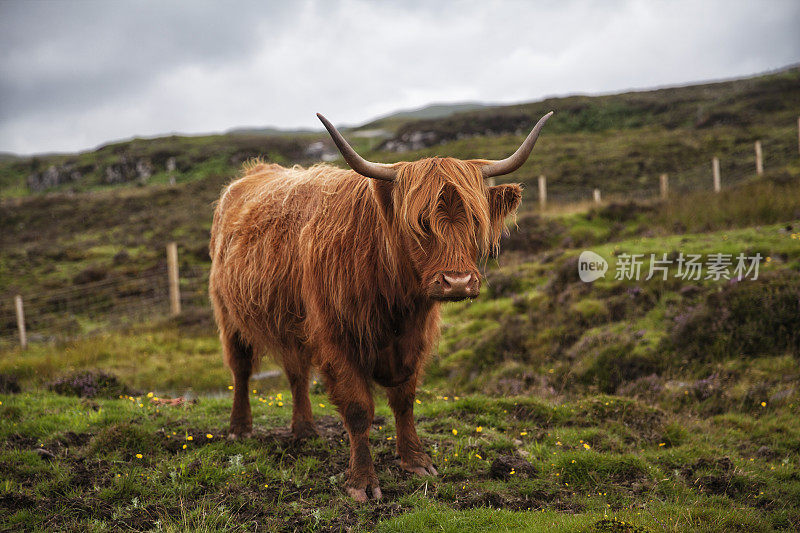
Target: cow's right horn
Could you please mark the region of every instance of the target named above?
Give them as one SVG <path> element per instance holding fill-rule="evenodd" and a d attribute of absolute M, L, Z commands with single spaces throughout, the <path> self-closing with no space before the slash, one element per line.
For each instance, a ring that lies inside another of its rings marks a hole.
<path fill-rule="evenodd" d="M 490 162 L 482 167 L 482 173 L 484 178 L 488 178 L 508 174 L 516 170 L 524 164 L 531 152 L 542 128 L 548 119 L 553 115 L 552 111 L 545 115 L 539 120 L 520 147 L 518 148 L 514 154 L 503 160 Z"/>
<path fill-rule="evenodd" d="M 389 166 L 368 161 L 358 155 L 355 151 L 333 125 L 322 115 L 317 112 L 317 116 L 321 121 L 331 136 L 334 142 L 348 164 L 356 172 L 366 177 L 390 182 L 395 181 L 397 173 L 395 169 Z"/>

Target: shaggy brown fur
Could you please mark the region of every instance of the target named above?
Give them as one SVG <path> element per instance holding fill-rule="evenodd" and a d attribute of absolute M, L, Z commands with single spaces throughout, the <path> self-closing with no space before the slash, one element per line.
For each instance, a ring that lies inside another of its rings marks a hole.
<path fill-rule="evenodd" d="M 404 468 L 419 474 L 436 472 L 417 435 L 413 420 L 414 394 L 426 361 L 439 333 L 439 302 L 432 297 L 432 285 L 442 272 L 471 273 L 478 279 L 478 262 L 497 248 L 505 217 L 515 212 L 521 197 L 520 185 L 486 186 L 479 170 L 485 161 L 463 161 L 450 158 L 432 158 L 394 165 L 399 174 L 395 183 L 371 180 L 351 171 L 324 165 L 288 168 L 256 161 L 245 166 L 243 176 L 226 187 L 215 210 L 210 247 L 213 262 L 210 279 L 210 292 L 227 362 L 234 376 L 234 396 L 230 432 L 232 437 L 249 434 L 252 428 L 247 382 L 261 354 L 268 353 L 284 366 L 293 394 L 292 431 L 298 439 L 315 433 L 308 394 L 309 371 L 313 365 L 321 371 L 331 400 L 340 411 L 351 442 L 350 474 L 347 484 L 348 494 L 361 501 L 370 487 L 373 497 L 381 497 L 368 445 L 368 435 L 373 417 L 372 382 L 385 387 L 398 427 L 397 450 Z"/>

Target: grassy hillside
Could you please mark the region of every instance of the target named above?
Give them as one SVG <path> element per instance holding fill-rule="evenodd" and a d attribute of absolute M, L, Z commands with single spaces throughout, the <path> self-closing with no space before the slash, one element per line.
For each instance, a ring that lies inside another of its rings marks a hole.
<path fill-rule="evenodd" d="M 290 442 L 286 429 L 292 400 L 274 362 L 265 361 L 253 387 L 255 438 L 241 442 L 225 441 L 230 381 L 204 296 L 177 318 L 142 321 L 131 327 L 60 342 L 35 342 L 24 352 L 11 342 L 0 349 L 0 530 L 310 530 L 322 528 L 374 531 L 795 531 L 800 529 L 800 329 L 800 158 L 796 152 L 799 69 L 749 80 L 596 98 L 579 97 L 457 114 L 433 121 L 404 120 L 391 135 L 437 127 L 442 135 L 477 124 L 528 121 L 554 103 L 562 107 L 538 145 L 535 158 L 510 178 L 527 183 L 522 211 L 502 244 L 500 259 L 485 265 L 486 282 L 479 299 L 443 306 L 442 336 L 415 405 L 420 431 L 441 475 L 418 479 L 401 472 L 394 456 L 394 422 L 380 394 L 371 441 L 385 500 L 358 506 L 341 490 L 347 454 L 345 433 L 320 384 L 311 386 L 321 437 L 301 445 Z M 134 291 L 134 282 L 164 269 L 164 244 L 177 240 L 182 272 L 206 272 L 212 203 L 238 167 L 232 157 L 271 142 L 273 160 L 302 162 L 308 144 L 323 137 L 305 136 L 141 140 L 73 157 L 112 162 L 123 155 L 153 161 L 155 152 L 171 145 L 170 156 L 189 165 L 150 179 L 138 183 L 103 184 L 100 170 L 85 182 L 30 195 L 19 183 L 21 160 L 1 160 L 7 192 L 0 215 L 0 276 L 0 328 L 13 339 L 15 324 L 9 306 L 13 293 L 59 305 L 66 290 L 109 299 L 108 286 Z M 523 136 L 497 129 L 493 134 L 453 140 L 405 153 L 378 150 L 379 139 L 358 140 L 370 157 L 383 162 L 435 154 L 499 157 L 517 146 Z M 760 255 L 758 279 L 678 279 L 677 259 L 684 254 Z M 616 279 L 617 266 L 630 254 L 642 254 L 645 277 L 653 255 L 673 261 L 665 279 Z M 590 249 L 609 261 L 607 276 L 590 284 L 579 281 L 577 257 Z M 537 209 L 535 176 L 546 171 L 553 201 L 545 211 Z M 711 155 L 721 157 L 724 189 L 718 195 L 709 190 Z M 766 174 L 755 178 L 751 142 L 758 137 L 766 149 Z M 76 330 L 102 319 L 91 309 L 72 308 Z M 652 198 L 660 172 L 670 172 L 671 194 L 665 201 Z M 585 196 L 598 185 L 608 200 L 599 206 L 564 201 Z M 124 384 L 104 389 L 97 371 L 112 373 Z M 181 395 L 200 402 L 173 407 L 158 400 Z M 62 396 L 71 387 L 86 398 Z"/>

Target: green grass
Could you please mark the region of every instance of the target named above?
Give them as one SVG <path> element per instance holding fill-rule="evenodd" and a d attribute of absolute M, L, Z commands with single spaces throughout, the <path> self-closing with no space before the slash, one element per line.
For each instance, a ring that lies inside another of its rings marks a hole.
<path fill-rule="evenodd" d="M 0 364 L 0 373 L 16 375 L 24 384 L 41 384 L 52 380 L 65 373 L 88 368 L 111 372 L 133 387 L 141 389 L 158 384 L 162 391 L 182 391 L 189 389 L 200 391 L 220 391 L 230 383 L 230 372 L 222 366 L 220 342 L 216 336 L 206 335 L 187 335 L 176 328 L 169 327 L 148 332 L 113 332 L 65 343 L 33 343 L 27 351 L 17 348 L 7 351 Z"/>
<path fill-rule="evenodd" d="M 317 529 L 353 527 L 358 530 L 533 531 L 673 531 L 788 530 L 800 524 L 800 482 L 798 404 L 777 408 L 768 406 L 754 413 L 702 418 L 672 412 L 625 398 L 607 396 L 550 402 L 523 397 L 500 400 L 484 396 L 448 397 L 423 392 L 416 410 L 420 433 L 430 449 L 441 476 L 417 478 L 401 472 L 393 455 L 394 422 L 381 398 L 370 438 L 385 499 L 359 506 L 347 498 L 341 489 L 347 458 L 346 436 L 325 395 L 313 394 L 312 401 L 322 436 L 299 445 L 291 443 L 286 430 L 291 410 L 288 392 L 282 391 L 284 405 L 279 408 L 274 394 L 253 393 L 256 438 L 232 443 L 224 439 L 230 398 L 202 397 L 196 405 L 184 407 L 155 406 L 146 395 L 131 398 L 83 400 L 39 392 L 0 396 L 0 458 L 5 466 L 0 477 L 0 503 L 3 529 L 102 530 L 112 528 L 183 530 Z M 517 453 L 529 460 L 536 473 L 492 477 L 489 466 L 496 458 Z M 54 454 L 52 459 L 39 454 L 38 448 Z"/>

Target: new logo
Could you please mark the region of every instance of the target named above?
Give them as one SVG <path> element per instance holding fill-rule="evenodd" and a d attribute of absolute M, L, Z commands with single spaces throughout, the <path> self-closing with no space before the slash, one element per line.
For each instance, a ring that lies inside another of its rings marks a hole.
<path fill-rule="evenodd" d="M 581 281 L 589 283 L 605 276 L 605 274 L 608 269 L 608 263 L 603 257 L 591 251 L 583 251 L 580 255 L 578 261 L 578 273 Z"/>

